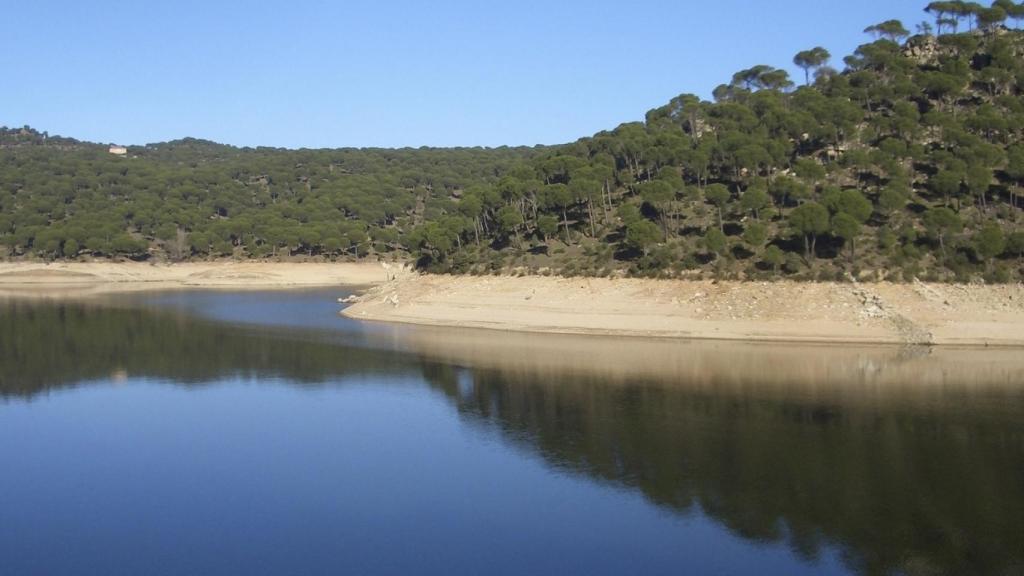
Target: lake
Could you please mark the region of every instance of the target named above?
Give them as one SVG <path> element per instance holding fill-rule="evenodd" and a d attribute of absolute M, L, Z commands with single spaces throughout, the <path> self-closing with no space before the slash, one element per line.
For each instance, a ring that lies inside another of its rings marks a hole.
<path fill-rule="evenodd" d="M 0 300 L 0 568 L 3 574 L 944 574 L 1024 574 L 1024 353 L 1018 350 L 780 345 L 536 335 L 364 324 L 338 316 L 343 289 L 265 292 L 183 291 L 113 296 L 82 301 Z"/>

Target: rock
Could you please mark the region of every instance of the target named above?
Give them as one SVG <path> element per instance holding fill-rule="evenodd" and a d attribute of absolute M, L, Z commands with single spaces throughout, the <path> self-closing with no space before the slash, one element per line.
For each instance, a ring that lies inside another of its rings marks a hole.
<path fill-rule="evenodd" d="M 905 56 L 915 61 L 920 65 L 924 65 L 936 62 L 940 52 L 938 43 L 935 37 L 931 35 L 918 35 L 907 40 L 903 49 L 903 52 Z"/>

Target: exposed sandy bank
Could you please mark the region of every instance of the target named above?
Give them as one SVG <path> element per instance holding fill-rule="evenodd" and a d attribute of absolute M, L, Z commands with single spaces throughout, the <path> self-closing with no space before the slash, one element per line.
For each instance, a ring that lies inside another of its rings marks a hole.
<path fill-rule="evenodd" d="M 478 327 L 518 331 L 766 341 L 987 345 L 1024 346 L 1024 285 L 978 286 L 923 284 L 862 284 L 767 282 L 728 282 L 624 279 L 571 279 L 547 277 L 465 277 L 408 275 L 373 288 L 342 313 L 352 318 L 440 326 Z"/>
<path fill-rule="evenodd" d="M 381 283 L 396 272 L 395 268 L 386 268 L 379 263 L 252 263 L 218 262 L 165 264 L 98 262 L 70 263 L 0 263 L 0 294 L 23 296 L 30 295 L 59 297 L 181 287 L 265 288 L 342 285 L 369 285 Z"/>

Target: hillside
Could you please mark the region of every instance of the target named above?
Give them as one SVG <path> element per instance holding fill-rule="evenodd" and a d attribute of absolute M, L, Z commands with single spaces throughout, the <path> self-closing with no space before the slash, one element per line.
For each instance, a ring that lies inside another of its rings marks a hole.
<path fill-rule="evenodd" d="M 828 51 L 818 46 L 796 54 L 793 63 L 804 72 L 794 81 L 784 69 L 762 64 L 737 72 L 714 92 L 714 102 L 683 94 L 637 121 L 563 146 L 520 148 L 294 150 L 234 147 L 193 139 L 128 148 L 126 155 L 112 155 L 105 146 L 49 136 L 27 128 L 0 131 L 0 254 L 10 258 L 76 259 L 98 257 L 169 260 L 218 258 L 337 259 L 372 257 L 415 260 L 422 269 L 463 273 L 513 272 L 677 277 L 912 280 L 1009 282 L 1024 279 L 1024 201 L 1020 198 L 1024 175 L 1024 33 L 1006 26 L 1024 15 L 1020 5 L 1001 0 L 989 8 L 962 2 L 934 2 L 926 10 L 935 20 L 920 23 L 914 36 L 899 21 L 885 21 L 864 31 L 873 38 L 833 67 Z"/>

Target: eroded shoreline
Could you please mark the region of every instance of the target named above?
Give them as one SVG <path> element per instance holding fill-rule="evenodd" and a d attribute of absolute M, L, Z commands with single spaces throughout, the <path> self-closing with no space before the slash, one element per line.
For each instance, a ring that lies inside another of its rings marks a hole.
<path fill-rule="evenodd" d="M 409 275 L 373 287 L 341 313 L 351 318 L 422 325 L 483 328 L 527 332 L 778 342 L 987 346 L 1024 346 L 1024 285 L 967 286 L 919 283 L 903 284 L 882 283 L 868 284 L 771 282 L 741 282 L 541 277 L 482 277 Z"/>
<path fill-rule="evenodd" d="M 953 285 L 943 284 L 739 282 L 589 278 L 419 275 L 394 265 L 376 262 L 346 263 L 211 262 L 168 264 L 100 262 L 76 263 L 0 263 L 0 296 L 19 297 L 75 298 L 101 294 L 178 288 L 277 289 L 323 286 L 370 286 L 343 314 L 353 319 L 445 327 L 480 328 L 531 333 L 552 333 L 693 339 L 846 344 L 891 344 L 979 346 L 1024 346 L 1024 285 Z"/>

